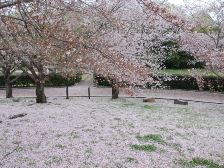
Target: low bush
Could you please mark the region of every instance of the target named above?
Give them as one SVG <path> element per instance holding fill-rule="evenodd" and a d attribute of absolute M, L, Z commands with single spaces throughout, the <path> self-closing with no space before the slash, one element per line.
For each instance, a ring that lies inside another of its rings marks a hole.
<path fill-rule="evenodd" d="M 82 78 L 81 74 L 79 74 L 75 77 L 69 78 L 71 79 L 66 79 L 66 78 L 60 75 L 56 74 L 52 75 L 49 75 L 48 79 L 46 81 L 46 86 L 63 86 L 67 85 L 70 86 L 75 84 L 76 83 L 80 82 Z"/>
<path fill-rule="evenodd" d="M 186 51 L 181 50 L 179 45 L 177 41 L 164 41 L 162 45 L 165 50 L 165 59 L 163 62 L 163 64 L 166 68 L 171 69 L 179 69 L 186 68 L 184 69 L 195 68 L 204 68 L 206 63 L 198 61 L 192 54 Z"/>
<path fill-rule="evenodd" d="M 164 87 L 170 89 L 192 90 L 199 90 L 199 87 L 199 86 L 195 77 L 187 75 L 168 75 L 170 76 L 165 75 L 161 75 L 159 76 L 155 76 L 154 79 L 156 80 L 160 80 L 161 82 L 161 87 Z M 214 91 L 223 92 L 224 90 L 224 78 L 213 76 L 203 76 L 203 85 L 200 89 L 206 91 Z M 112 85 L 106 79 L 102 77 L 97 76 L 93 79 L 95 79 L 97 85 L 100 86 L 110 87 Z M 152 84 L 147 84 L 147 86 L 145 87 L 150 88 L 155 86 Z M 171 80 L 167 80 L 168 78 L 173 79 Z"/>
<path fill-rule="evenodd" d="M 206 76 L 202 77 L 203 81 L 201 88 L 199 86 L 195 77 L 187 76 L 168 76 L 173 79 L 171 80 L 162 80 L 162 86 L 166 87 L 170 89 L 175 89 L 192 90 L 198 90 L 200 89 L 206 91 L 214 91 L 223 92 L 224 90 L 224 78 L 217 77 L 211 76 Z M 164 78 L 166 77 L 162 77 L 160 78 Z"/>
<path fill-rule="evenodd" d="M 52 74 L 48 76 L 46 82 L 45 81 L 45 86 L 63 86 L 67 85 L 70 86 L 75 84 L 76 83 L 80 82 L 82 78 L 82 76 L 83 75 L 79 74 L 75 77 L 73 77 L 67 80 L 67 79 L 60 75 L 56 74 Z M 34 81 L 28 76 L 27 75 L 23 75 L 17 80 L 13 83 L 13 87 L 30 87 L 35 85 Z M 5 81 L 3 76 L 0 76 L 0 87 L 4 87 L 5 85 Z M 10 77 L 12 78 L 12 79 L 16 77 L 14 76 Z"/>
<path fill-rule="evenodd" d="M 94 79 L 95 83 L 99 86 L 110 87 L 112 86 L 110 82 L 105 78 L 100 76 L 94 75 Z"/>

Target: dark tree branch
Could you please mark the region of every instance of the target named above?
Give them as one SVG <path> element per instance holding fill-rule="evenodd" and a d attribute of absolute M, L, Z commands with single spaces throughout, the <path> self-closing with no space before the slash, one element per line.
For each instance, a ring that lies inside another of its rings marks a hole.
<path fill-rule="evenodd" d="M 17 0 L 15 1 L 1 2 L 0 3 L 0 9 L 4 9 L 5 8 L 14 6 L 18 4 L 31 2 L 35 0 Z"/>

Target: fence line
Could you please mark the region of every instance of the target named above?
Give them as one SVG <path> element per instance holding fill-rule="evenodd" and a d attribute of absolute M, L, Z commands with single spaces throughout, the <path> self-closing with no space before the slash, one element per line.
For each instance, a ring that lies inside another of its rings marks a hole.
<path fill-rule="evenodd" d="M 185 99 L 180 99 L 166 98 L 154 97 L 150 97 L 150 98 L 154 99 L 159 100 L 165 100 L 172 101 L 176 100 L 185 101 L 197 103 L 215 104 L 217 104 L 224 105 L 224 103 L 220 102 L 204 101 L 197 100 Z M 138 96 L 132 97 L 128 96 L 130 97 L 126 96 L 121 96 L 118 98 L 133 99 L 140 99 L 149 98 L 149 97 L 144 97 Z M 91 98 L 111 98 L 111 96 L 91 96 Z M 89 98 L 89 96 L 70 96 L 68 97 L 75 98 Z M 49 96 L 46 98 L 66 98 L 66 96 Z M 19 97 L 13 97 L 16 98 L 34 98 L 34 99 L 37 97 L 30 96 L 26 96 L 22 97 L 18 96 Z M 0 99 L 4 99 L 3 97 L 1 98 Z"/>

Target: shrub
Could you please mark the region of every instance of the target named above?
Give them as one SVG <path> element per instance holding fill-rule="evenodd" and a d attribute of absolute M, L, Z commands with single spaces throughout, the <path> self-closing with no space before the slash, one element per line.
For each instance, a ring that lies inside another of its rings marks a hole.
<path fill-rule="evenodd" d="M 46 81 L 45 86 L 65 86 L 67 84 L 69 86 L 74 85 L 76 83 L 80 82 L 82 78 L 82 76 L 83 75 L 79 74 L 75 77 L 73 77 L 68 80 L 60 75 L 56 74 L 52 74 L 50 75 L 49 75 Z M 35 82 L 28 76 L 27 75 L 23 75 L 17 80 L 13 83 L 13 87 L 28 87 L 35 86 Z M 4 87 L 5 85 L 5 81 L 3 76 L 0 76 L 0 87 Z M 12 78 L 12 79 L 16 77 L 14 76 L 10 77 Z"/>
<path fill-rule="evenodd" d="M 111 85 L 110 81 L 109 81 L 105 78 L 101 76 L 95 75 L 94 74 L 94 79 L 95 83 L 99 86 L 111 87 L 113 85 Z"/>
<path fill-rule="evenodd" d="M 199 90 L 199 87 L 195 77 L 185 76 L 169 76 L 173 79 L 169 81 L 165 81 L 165 79 L 162 83 L 162 85 L 170 89 L 175 89 L 192 90 Z M 203 83 L 203 87 L 202 85 L 201 90 L 208 91 L 214 91 L 223 92 L 224 90 L 224 79 L 219 77 L 210 76 L 202 77 L 204 82 Z"/>
<path fill-rule="evenodd" d="M 196 61 L 196 60 L 193 56 L 188 53 L 184 51 L 175 51 L 177 52 L 172 52 L 168 54 L 167 54 L 166 58 L 164 62 L 164 66 L 168 69 L 178 69 L 182 68 L 186 69 L 193 68 L 204 68 L 205 64 L 201 62 Z"/>
<path fill-rule="evenodd" d="M 170 89 L 193 90 L 199 90 L 199 87 L 196 78 L 191 76 L 181 75 L 169 75 L 169 78 L 173 79 L 171 80 L 166 80 L 167 78 L 167 76 L 163 75 L 165 76 L 160 75 L 162 76 L 158 76 L 152 77 L 156 80 L 160 80 L 162 82 L 161 86 Z M 203 86 L 201 89 L 205 91 L 213 91 L 224 92 L 224 78 L 212 76 L 204 76 L 203 78 L 204 82 Z M 111 86 L 110 82 L 105 79 L 107 78 L 100 77 L 98 76 L 94 78 L 98 86 L 104 86 L 108 87 Z M 153 84 L 147 84 L 147 88 L 149 88 L 153 87 Z"/>
<path fill-rule="evenodd" d="M 163 41 L 162 47 L 165 47 L 165 60 L 163 61 L 163 65 L 168 69 L 180 69 L 197 68 L 203 68 L 205 67 L 205 63 L 196 60 L 193 55 L 186 51 L 181 51 L 179 45 L 177 41 L 165 41 L 164 43 Z"/>
<path fill-rule="evenodd" d="M 46 81 L 46 86 L 63 86 L 67 85 L 70 86 L 81 81 L 81 79 L 80 75 L 79 75 L 75 77 L 69 78 L 71 79 L 66 79 L 66 78 L 60 75 L 56 74 L 52 75 L 49 75 L 48 79 Z"/>

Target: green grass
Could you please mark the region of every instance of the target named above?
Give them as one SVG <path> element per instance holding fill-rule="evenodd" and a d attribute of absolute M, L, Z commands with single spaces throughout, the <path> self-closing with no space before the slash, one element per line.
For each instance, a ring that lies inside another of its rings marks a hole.
<path fill-rule="evenodd" d="M 224 74 L 220 72 L 216 71 L 213 71 L 205 69 L 163 69 L 165 70 L 160 70 L 155 73 L 158 75 L 175 76 L 195 76 L 197 75 L 203 77 L 201 76 L 208 77 L 217 77 L 217 75 L 223 77 L 224 77 Z"/>
<path fill-rule="evenodd" d="M 45 164 L 48 165 L 55 164 L 59 165 L 62 161 L 62 158 L 58 156 L 51 156 L 46 162 L 45 160 Z"/>
<path fill-rule="evenodd" d="M 140 140 L 149 141 L 154 141 L 160 143 L 164 143 L 164 140 L 163 140 L 161 135 L 157 134 L 148 134 L 150 135 L 138 136 L 136 137 Z"/>
<path fill-rule="evenodd" d="M 135 158 L 129 157 L 125 158 L 127 159 L 127 162 L 134 163 L 138 163 L 138 162 Z"/>
<path fill-rule="evenodd" d="M 200 166 L 205 166 L 207 168 L 224 168 L 224 165 L 219 165 L 219 164 L 214 162 L 213 160 L 209 160 L 201 158 L 194 158 L 190 161 L 182 160 L 180 161 L 181 165 L 184 165 L 182 166 L 192 168 Z"/>
<path fill-rule="evenodd" d="M 141 145 L 133 144 L 135 145 L 131 145 L 131 148 L 138 151 L 153 152 L 157 150 L 157 147 L 153 145 Z"/>
<path fill-rule="evenodd" d="M 57 148 L 62 149 L 62 150 L 66 148 L 66 146 L 61 144 L 54 145 L 57 147 Z"/>
<path fill-rule="evenodd" d="M 136 104 L 137 103 L 130 102 L 128 103 L 123 104 L 124 107 L 135 106 Z"/>
<path fill-rule="evenodd" d="M 35 166 L 36 168 L 36 164 L 35 160 L 32 159 L 28 157 L 22 157 L 22 160 L 28 164 L 28 166 Z"/>
<path fill-rule="evenodd" d="M 133 123 L 129 123 L 128 126 L 130 128 L 135 128 L 134 124 Z"/>
<path fill-rule="evenodd" d="M 157 110 L 158 108 L 159 107 L 146 105 L 142 108 L 150 110 Z"/>

